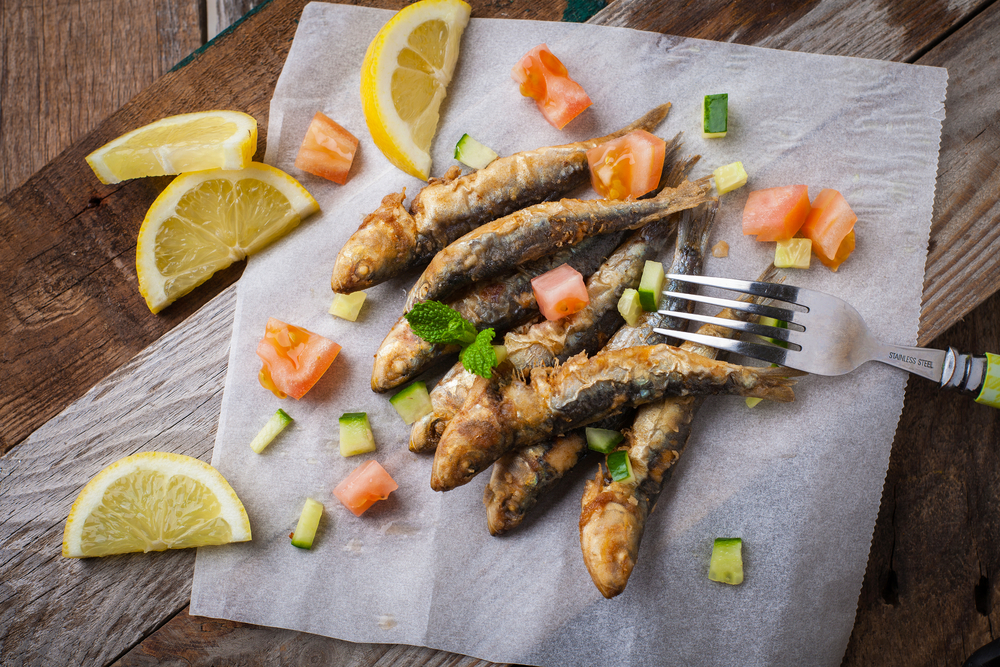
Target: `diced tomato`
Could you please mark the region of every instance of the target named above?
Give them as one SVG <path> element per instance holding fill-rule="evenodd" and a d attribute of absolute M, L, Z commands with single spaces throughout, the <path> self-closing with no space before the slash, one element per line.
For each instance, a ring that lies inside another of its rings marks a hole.
<path fill-rule="evenodd" d="M 807 185 L 792 185 L 754 191 L 749 194 L 744 210 L 742 221 L 744 235 L 757 235 L 757 241 L 773 241 L 792 239 L 803 225 L 810 211 Z"/>
<path fill-rule="evenodd" d="M 590 149 L 587 153 L 592 185 L 599 194 L 608 199 L 637 198 L 656 189 L 662 173 L 666 145 L 664 140 L 643 130 L 636 130 L 623 136 Z"/>
<path fill-rule="evenodd" d="M 565 125 L 593 103 L 580 85 L 569 77 L 567 70 L 558 58 L 552 54 L 547 45 L 542 44 L 529 51 L 514 67 L 511 71 L 512 78 L 520 85 L 520 93 L 535 100 L 538 107 L 548 122 L 558 129 L 562 129 Z"/>
<path fill-rule="evenodd" d="M 358 517 L 376 502 L 388 498 L 389 494 L 397 489 L 398 485 L 379 463 L 374 460 L 370 460 L 357 468 L 334 488 L 333 494 L 353 513 Z"/>
<path fill-rule="evenodd" d="M 853 230 L 857 217 L 841 194 L 837 190 L 825 189 L 814 200 L 813 207 L 800 231 L 801 235 L 813 241 L 813 251 L 824 264 L 834 269 L 855 249 L 852 235 L 848 250 L 846 245 L 848 236 Z"/>
<path fill-rule="evenodd" d="M 548 320 L 557 320 L 577 312 L 589 304 L 589 295 L 583 280 L 582 274 L 566 263 L 531 280 L 532 288 L 541 313 Z"/>
<path fill-rule="evenodd" d="M 296 399 L 302 398 L 328 369 L 341 350 L 340 345 L 305 329 L 284 323 L 274 318 L 269 318 L 264 337 L 258 345 L 256 352 L 263 362 L 259 377 L 260 384 L 280 398 L 291 396 Z"/>
<path fill-rule="evenodd" d="M 352 134 L 322 113 L 317 112 L 310 124 L 294 163 L 296 167 L 311 174 L 325 178 L 341 185 L 345 184 L 359 141 Z"/>
<path fill-rule="evenodd" d="M 814 243 L 814 253 L 821 262 L 833 271 L 837 271 L 840 264 L 852 253 L 855 248 L 855 233 L 853 229 L 844 239 L 835 254 L 833 258 L 828 258 L 816 252 Z"/>

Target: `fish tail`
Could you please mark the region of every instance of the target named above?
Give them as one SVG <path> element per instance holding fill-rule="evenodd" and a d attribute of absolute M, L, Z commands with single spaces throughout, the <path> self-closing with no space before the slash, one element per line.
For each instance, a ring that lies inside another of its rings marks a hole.
<path fill-rule="evenodd" d="M 772 400 L 778 402 L 790 402 L 794 401 L 793 385 L 797 382 L 797 378 L 808 374 L 807 373 L 785 367 L 779 366 L 775 367 L 745 367 L 742 381 L 743 391 L 737 392 L 744 396 Z"/>

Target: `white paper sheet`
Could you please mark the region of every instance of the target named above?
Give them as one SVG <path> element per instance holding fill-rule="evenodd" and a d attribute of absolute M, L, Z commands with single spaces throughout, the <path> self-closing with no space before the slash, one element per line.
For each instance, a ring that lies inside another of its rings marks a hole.
<path fill-rule="evenodd" d="M 330 317 L 329 275 L 339 248 L 384 195 L 405 188 L 411 197 L 422 184 L 389 165 L 370 140 L 359 105 L 359 66 L 366 46 L 391 12 L 314 2 L 305 9 L 271 105 L 266 161 L 292 173 L 318 199 L 323 210 L 285 239 L 252 258 L 239 286 L 229 368 L 212 464 L 230 481 L 247 508 L 255 538 L 249 543 L 199 550 L 193 584 L 191 613 L 306 631 L 353 641 L 425 645 L 495 661 L 548 665 L 691 665 L 839 664 L 850 635 L 907 375 L 873 363 L 840 378 L 807 377 L 797 384 L 795 403 L 747 408 L 739 397 L 706 400 L 688 447 L 648 523 L 639 560 L 626 591 L 610 602 L 599 595 L 583 565 L 578 540 L 579 497 L 597 462 L 590 458 L 541 504 L 517 531 L 498 539 L 488 535 L 481 495 L 488 474 L 443 495 L 429 490 L 431 459 L 407 451 L 408 430 L 383 396 L 369 391 L 372 354 L 399 314 L 413 275 L 368 290 L 368 300 L 356 324 Z M 447 170 L 455 141 L 467 132 L 502 154 L 599 135 L 625 125 L 655 105 L 670 100 L 674 108 L 657 133 L 667 138 L 683 130 L 686 151 L 704 156 L 694 175 L 740 159 L 751 176 L 747 187 L 724 196 L 714 239 L 730 243 L 729 258 L 707 260 L 705 274 L 753 278 L 772 260 L 773 246 L 742 237 L 739 218 L 749 190 L 805 182 L 814 197 L 824 186 L 842 191 L 858 216 L 856 252 L 836 274 L 819 265 L 793 276 L 792 283 L 845 296 L 860 310 L 876 337 L 911 345 L 916 337 L 947 75 L 943 69 L 778 51 L 585 25 L 473 19 L 463 37 L 462 52 L 433 147 L 433 175 Z M 344 350 L 323 379 L 301 401 L 279 400 L 258 385 L 256 347 L 270 315 L 341 342 Z M 594 106 L 560 132 L 550 127 L 509 78 L 509 69 L 526 51 L 545 41 L 590 94 Z M 361 139 L 348 185 L 338 186 L 296 170 L 292 163 L 308 122 L 320 109 Z M 401 487 L 358 519 L 330 494 L 351 470 L 372 457 L 381 462 Z M 743 537 L 746 580 L 737 588 L 709 581 L 706 576 L 713 537 Z M 338 453 L 338 416 L 349 411 L 368 411 L 379 452 L 344 460 Z M 701 139 L 698 118 L 703 95 L 729 93 L 731 133 L 722 140 Z M 312 551 L 294 549 L 287 539 L 307 495 L 323 502 L 326 512 Z M 278 406 L 296 420 L 263 455 L 253 454 L 247 443 Z"/>

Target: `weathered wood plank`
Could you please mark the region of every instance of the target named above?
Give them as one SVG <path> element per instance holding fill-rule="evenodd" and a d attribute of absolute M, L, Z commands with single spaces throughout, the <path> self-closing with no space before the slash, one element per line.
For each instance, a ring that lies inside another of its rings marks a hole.
<path fill-rule="evenodd" d="M 419 647 L 379 644 L 359 644 L 277 628 L 266 628 L 233 622 L 189 616 L 186 608 L 140 645 L 115 662 L 111 667 L 139 667 L 158 665 L 169 667 L 213 667 L 220 664 L 297 665 L 329 665 L 333 667 L 404 667 L 412 665 L 423 667 L 490 667 L 498 664 L 455 654 Z"/>
<path fill-rule="evenodd" d="M 7 194 L 70 145 L 96 128 L 97 124 L 162 75 L 203 42 L 198 20 L 198 0 L 71 0 L 67 2 L 6 2 L 0 5 L 0 41 L 4 45 L 0 70 L 0 195 Z"/>
<path fill-rule="evenodd" d="M 1000 530 L 996 520 L 998 512 L 997 481 L 1000 477 L 1000 412 L 974 403 L 966 396 L 937 390 L 933 383 L 912 377 L 907 387 L 906 400 L 893 447 L 854 628 L 843 664 L 849 666 L 960 665 L 977 648 L 999 637 L 1000 607 L 995 603 L 1000 586 Z M 952 345 L 960 349 L 1000 350 L 1000 294 L 995 294 L 935 342 L 939 346 Z"/>
<path fill-rule="evenodd" d="M 589 22 L 706 39 L 798 51 L 899 61 L 906 61 L 934 44 L 940 36 L 978 10 L 983 3 L 979 0 L 900 0 L 888 3 L 871 0 L 780 0 L 772 2 L 713 0 L 686 5 L 681 12 L 671 0 L 617 0 L 601 11 Z"/>
<path fill-rule="evenodd" d="M 188 603 L 195 555 L 192 550 L 80 560 L 64 559 L 61 555 L 62 528 L 73 501 L 86 482 L 109 463 L 137 451 L 171 451 L 209 460 L 220 410 L 235 299 L 235 287 L 223 292 L 194 317 L 134 358 L 34 434 L 23 447 L 0 458 L 0 663 L 106 665 Z"/>
<path fill-rule="evenodd" d="M 1000 90 L 997 86 L 1000 60 L 997 36 L 1000 32 L 1000 3 L 993 3 L 974 19 L 920 59 L 919 64 L 947 67 L 949 76 L 946 106 L 947 117 L 943 127 L 932 229 L 932 244 L 928 253 L 920 334 L 922 339 L 933 339 L 1000 287 L 1000 214 Z"/>

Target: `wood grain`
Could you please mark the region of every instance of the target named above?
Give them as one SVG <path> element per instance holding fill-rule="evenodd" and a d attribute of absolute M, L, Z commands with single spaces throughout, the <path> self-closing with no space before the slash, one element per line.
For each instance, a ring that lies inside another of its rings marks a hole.
<path fill-rule="evenodd" d="M 9 2 L 0 3 L 0 41 L 4 45 L 0 67 L 0 195 L 8 193 L 74 142 L 87 135 L 108 116 L 157 79 L 203 42 L 198 19 L 199 0 L 69 0 L 65 1 Z"/>
<path fill-rule="evenodd" d="M 907 387 L 906 400 L 893 448 L 854 627 L 843 665 L 848 666 L 960 665 L 974 650 L 1000 636 L 1000 608 L 996 603 L 1000 585 L 1000 504 L 997 491 L 1000 478 L 1000 411 L 975 404 L 966 396 L 937 390 L 934 384 L 911 376 Z M 935 342 L 941 346 L 952 345 L 960 349 L 1000 350 L 1000 294 L 995 294 Z"/>

